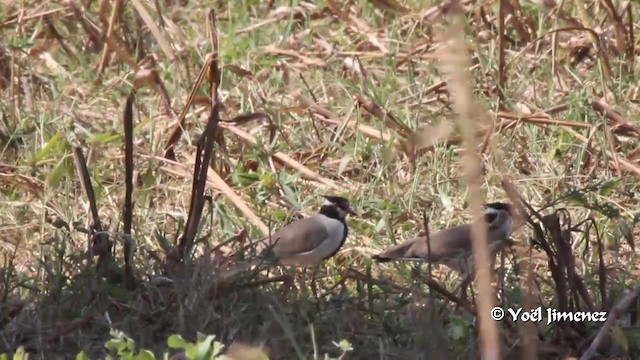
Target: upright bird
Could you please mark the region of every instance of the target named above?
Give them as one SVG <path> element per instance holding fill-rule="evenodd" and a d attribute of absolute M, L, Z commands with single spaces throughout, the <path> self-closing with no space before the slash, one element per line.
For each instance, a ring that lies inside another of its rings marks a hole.
<path fill-rule="evenodd" d="M 277 231 L 269 237 L 261 239 L 258 243 L 257 250 L 262 251 L 271 248 L 281 265 L 314 266 L 335 255 L 345 243 L 348 233 L 348 227 L 345 220 L 348 214 L 357 216 L 356 212 L 352 209 L 349 200 L 344 197 L 325 195 L 325 201 L 316 215 L 290 223 Z"/>
<path fill-rule="evenodd" d="M 382 263 L 392 261 L 422 261 L 434 264 L 442 264 L 458 272 L 461 276 L 465 274 L 461 286 L 466 286 L 470 280 L 470 274 L 473 270 L 470 260 L 472 253 L 472 224 L 463 224 L 429 234 L 429 246 L 425 234 L 398 244 L 372 257 L 376 261 Z M 502 247 L 511 243 L 509 239 L 513 226 L 514 207 L 510 204 L 495 202 L 484 205 L 483 217 L 488 227 L 488 245 L 492 260 Z"/>

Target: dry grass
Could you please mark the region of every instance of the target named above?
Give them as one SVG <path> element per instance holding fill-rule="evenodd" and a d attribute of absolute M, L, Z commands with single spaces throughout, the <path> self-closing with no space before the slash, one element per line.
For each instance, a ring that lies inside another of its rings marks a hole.
<path fill-rule="evenodd" d="M 3 258 L 0 268 L 0 354 L 23 346 L 39 358 L 69 358 L 82 349 L 92 358 L 104 357 L 110 327 L 124 331 L 141 346 L 161 354 L 171 333 L 195 341 L 197 332 L 213 334 L 237 353 L 251 353 L 241 344 L 264 345 L 272 359 L 336 357 L 342 353 L 336 343 L 346 338 L 354 347 L 343 358 L 494 358 L 563 359 L 598 353 L 605 358 L 638 358 L 636 240 L 639 232 L 640 134 L 636 56 L 637 7 L 632 3 L 595 2 L 424 2 L 409 0 L 288 2 L 259 1 L 214 2 L 212 10 L 197 2 L 124 1 L 69 2 L 5 4 L 0 10 L 0 112 L 0 247 Z M 478 308 L 448 293 L 449 275 L 436 271 L 434 281 L 416 264 L 373 265 L 369 256 L 422 230 L 424 210 L 434 230 L 477 218 L 479 201 L 509 200 L 517 202 L 522 224 L 513 236 L 517 244 L 502 260 L 496 277 L 479 277 L 474 286 Z M 238 248 L 295 218 L 315 213 L 324 193 L 346 194 L 362 217 L 349 220 L 350 236 L 344 249 L 313 276 L 311 270 L 293 276 L 290 269 L 272 269 Z M 563 311 L 612 311 L 617 318 L 606 323 L 487 322 L 486 310 L 493 302 L 504 308 L 551 308 Z M 465 65 L 442 59 L 450 45 L 441 35 L 459 9 L 464 13 Z"/>

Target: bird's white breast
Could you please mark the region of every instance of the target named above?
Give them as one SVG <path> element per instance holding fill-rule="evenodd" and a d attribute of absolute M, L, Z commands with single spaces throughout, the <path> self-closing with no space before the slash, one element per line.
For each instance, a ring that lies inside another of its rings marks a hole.
<path fill-rule="evenodd" d="M 343 239 L 344 235 L 345 228 L 345 224 L 341 221 L 321 215 L 320 219 L 328 234 L 327 238 L 318 248 L 319 255 L 327 256 L 336 250 L 340 245 Z"/>

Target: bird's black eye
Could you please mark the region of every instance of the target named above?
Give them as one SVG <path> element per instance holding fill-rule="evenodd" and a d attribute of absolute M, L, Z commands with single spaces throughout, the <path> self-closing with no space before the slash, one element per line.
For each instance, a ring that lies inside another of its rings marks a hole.
<path fill-rule="evenodd" d="M 496 220 L 497 216 L 497 214 L 495 213 L 488 213 L 484 214 L 485 223 L 489 224 Z"/>

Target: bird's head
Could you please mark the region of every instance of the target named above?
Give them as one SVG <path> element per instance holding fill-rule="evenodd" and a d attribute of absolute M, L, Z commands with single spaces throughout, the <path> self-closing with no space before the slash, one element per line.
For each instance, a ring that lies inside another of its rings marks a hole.
<path fill-rule="evenodd" d="M 343 197 L 330 195 L 324 195 L 325 200 L 323 204 L 323 209 L 334 211 L 337 213 L 339 218 L 342 219 L 346 218 L 347 214 L 349 214 L 353 216 L 357 216 L 357 213 L 353 209 L 350 204 L 349 200 Z"/>
<path fill-rule="evenodd" d="M 501 229 L 507 236 L 512 232 L 513 222 L 514 208 L 512 204 L 497 202 L 484 204 L 483 216 L 488 225 L 489 229 Z"/>

